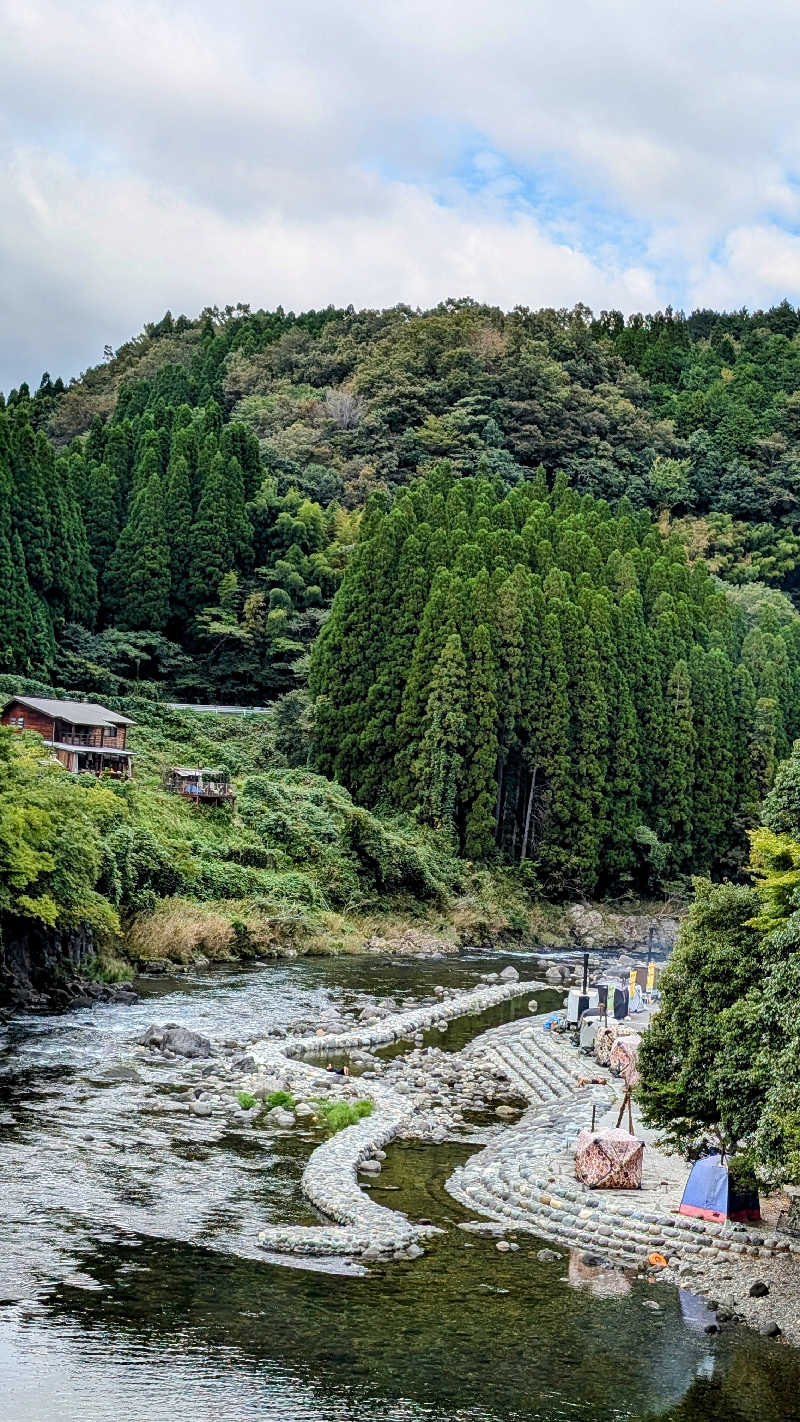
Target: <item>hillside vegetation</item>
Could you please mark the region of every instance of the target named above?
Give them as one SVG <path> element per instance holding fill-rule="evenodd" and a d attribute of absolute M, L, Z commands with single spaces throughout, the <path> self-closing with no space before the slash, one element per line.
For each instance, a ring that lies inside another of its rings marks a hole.
<path fill-rule="evenodd" d="M 358 535 L 358 512 L 372 490 L 392 493 L 433 460 L 448 458 L 456 472 L 497 478 L 510 490 L 542 466 L 549 482 L 561 471 L 574 489 L 674 520 L 689 552 L 733 583 L 760 581 L 794 596 L 800 535 L 800 314 L 788 304 L 759 313 L 632 316 L 614 312 L 501 310 L 458 300 L 422 314 L 401 306 L 385 311 L 253 312 L 244 307 L 207 311 L 196 320 L 168 315 L 68 386 L 46 374 L 33 394 L 24 386 L 9 393 L 0 427 L 0 575 L 9 591 L 0 610 L 0 638 L 7 667 L 111 695 L 142 679 L 167 685 L 180 699 L 239 698 L 257 702 L 303 685 L 308 651 Z"/>
<path fill-rule="evenodd" d="M 127 962 L 179 961 L 358 950 L 374 932 L 439 934 L 453 941 L 506 932 L 520 937 L 532 930 L 531 907 L 517 885 L 460 863 L 448 838 L 399 815 L 378 817 L 355 804 L 346 790 L 309 771 L 287 767 L 272 718 L 218 716 L 171 712 L 162 705 L 133 698 L 117 704 L 137 720 L 129 738 L 135 754 L 136 779 L 128 783 L 67 774 L 44 754 L 39 737 L 0 730 L 0 919 L 21 918 L 62 928 L 88 923 L 94 931 L 101 963 L 115 973 Z M 200 809 L 161 788 L 163 771 L 174 763 L 226 768 L 238 792 L 236 809 Z"/>

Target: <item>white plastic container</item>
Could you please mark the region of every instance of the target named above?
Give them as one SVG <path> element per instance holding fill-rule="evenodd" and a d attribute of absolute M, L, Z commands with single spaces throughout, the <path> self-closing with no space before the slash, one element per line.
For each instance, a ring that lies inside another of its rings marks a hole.
<path fill-rule="evenodd" d="M 596 989 L 588 987 L 585 994 L 578 988 L 569 989 L 567 1004 L 567 1026 L 577 1026 L 581 1013 L 591 1008 L 597 1008 L 599 1004 L 599 995 Z"/>

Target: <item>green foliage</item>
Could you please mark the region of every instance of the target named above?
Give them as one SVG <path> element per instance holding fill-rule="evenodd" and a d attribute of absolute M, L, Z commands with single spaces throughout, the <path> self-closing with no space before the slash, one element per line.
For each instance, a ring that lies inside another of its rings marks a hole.
<path fill-rule="evenodd" d="M 796 1086 L 800 1067 L 800 1031 L 794 1006 L 800 994 L 800 824 L 797 817 L 797 787 L 800 768 L 799 743 L 781 768 L 764 811 L 765 825 L 752 835 L 751 869 L 755 879 L 755 889 L 698 881 L 695 901 L 661 982 L 662 1004 L 643 1039 L 638 1060 L 642 1079 L 638 1094 L 647 1121 L 666 1130 L 667 1138 L 686 1155 L 696 1155 L 709 1145 L 734 1153 L 766 1184 L 800 1181 L 800 1111 Z"/>
<path fill-rule="evenodd" d="M 81 975 L 92 981 L 109 984 L 118 984 L 130 981 L 133 976 L 133 968 L 129 962 L 112 953 L 105 952 L 101 955 L 97 955 L 81 965 Z"/>
<path fill-rule="evenodd" d="M 21 738 L 0 727 L 0 916 L 17 916 L 37 920 L 51 926 L 91 925 L 101 937 L 115 931 L 118 916 L 99 890 L 103 832 L 117 820 L 118 808 L 113 792 L 95 782 L 89 785 L 75 782 L 54 765 L 41 766 L 41 741 L 33 735 Z"/>
<path fill-rule="evenodd" d="M 376 490 L 389 497 L 434 460 L 448 458 L 458 476 L 480 476 L 511 492 L 562 473 L 575 489 L 671 518 L 691 551 L 732 584 L 747 586 L 754 578 L 794 596 L 800 591 L 800 398 L 800 314 L 785 303 L 767 312 L 633 315 L 515 308 L 511 313 L 463 299 L 430 310 L 269 312 L 234 306 L 152 323 L 101 365 L 67 386 L 47 378 L 33 397 L 26 385 L 10 393 L 2 419 L 0 468 L 10 480 L 11 527 L 0 528 L 0 576 L 8 593 L 2 644 L 9 665 L 23 673 L 52 671 L 55 640 L 65 622 L 79 622 L 91 633 L 99 625 L 168 634 L 192 659 L 192 667 L 163 667 L 158 674 L 178 699 L 260 700 L 303 686 L 308 651 L 356 541 L 358 512 Z M 415 574 L 384 608 L 386 620 L 409 634 L 428 594 Z M 389 677 L 374 693 L 373 726 L 398 739 L 396 696 Z M 484 843 L 489 803 L 477 795 L 471 835 Z M 220 581 L 233 571 L 238 581 L 234 607 L 219 599 Z M 155 497 L 141 498 L 156 480 L 165 510 L 160 533 L 154 522 Z M 84 689 L 106 691 L 85 662 L 79 680 Z M 510 792 L 528 799 L 532 765 Z M 631 873 L 632 857 L 611 852 L 620 874 Z M 582 572 L 576 544 L 565 566 L 574 578 Z M 587 841 L 577 859 L 589 865 L 596 850 Z M 636 818 L 630 802 L 622 812 L 628 825 Z M 538 835 L 532 807 L 528 839 Z"/>
<path fill-rule="evenodd" d="M 642 1079 L 637 1094 L 646 1122 L 664 1129 L 667 1140 L 692 1159 L 712 1148 L 730 1154 L 754 1135 L 758 1125 L 769 1071 L 757 1026 L 761 974 L 765 965 L 762 937 L 751 922 L 759 904 L 753 889 L 696 881 L 696 897 L 659 985 L 663 1001 L 642 1040 L 638 1061 Z"/>
<path fill-rule="evenodd" d="M 701 567 L 689 568 L 682 546 L 623 503 L 618 510 L 569 488 L 564 480 L 517 485 L 510 493 L 481 478 L 458 478 L 442 465 L 401 495 L 390 508 L 370 506 L 361 541 L 313 653 L 310 688 L 316 700 L 314 761 L 321 771 L 342 780 L 368 806 L 395 804 L 451 835 L 466 856 L 484 859 L 499 850 L 513 860 L 529 860 L 550 893 L 598 893 L 612 887 L 649 891 L 688 872 L 738 867 L 746 853 L 745 835 L 797 716 L 800 675 L 796 621 L 783 622 L 766 607 L 752 626 Z"/>
<path fill-rule="evenodd" d="M 244 1110 L 250 1110 L 256 1106 L 257 1102 L 256 1098 L 246 1091 L 243 1090 L 236 1093 L 236 1098 L 240 1106 Z"/>
<path fill-rule="evenodd" d="M 352 1103 L 341 1101 L 324 1101 L 316 1100 L 313 1104 L 318 1115 L 322 1118 L 329 1134 L 333 1135 L 372 1114 L 374 1108 L 372 1101 L 364 1098 Z"/>
<path fill-rule="evenodd" d="M 190 958 L 201 951 L 216 957 L 247 956 L 280 951 L 284 942 L 329 949 L 328 923 L 352 939 L 354 917 L 398 913 L 413 919 L 444 911 L 462 886 L 461 868 L 445 838 L 398 816 L 380 817 L 354 804 L 347 791 L 308 771 L 282 768 L 268 716 L 215 716 L 181 712 L 140 697 L 110 700 L 137 722 L 129 733 L 137 772 L 133 782 L 110 782 L 72 775 L 43 756 L 39 737 L 0 733 L 0 917 L 28 917 L 54 926 L 88 923 L 97 931 L 99 944 L 113 938 L 119 955 L 128 943 L 134 958 Z M 233 778 L 241 814 L 226 809 L 200 810 L 162 788 L 163 773 L 170 765 L 210 765 Z M 51 695 L 55 689 L 32 680 L 20 686 L 14 677 L 13 689 Z M 112 962 L 115 953 L 103 947 L 103 962 Z M 363 941 L 373 929 L 365 927 L 353 941 Z"/>
<path fill-rule="evenodd" d="M 446 643 L 435 667 L 423 722 L 419 753 L 413 767 L 417 788 L 417 799 L 424 818 L 436 826 L 449 828 L 454 825 L 456 807 L 461 795 L 465 772 L 465 756 L 467 749 L 467 691 L 466 664 L 459 635 L 454 633 Z"/>
<path fill-rule="evenodd" d="M 106 572 L 106 594 L 119 626 L 135 630 L 148 629 L 161 633 L 168 623 L 171 576 L 166 523 L 168 515 L 158 472 L 153 472 L 136 492 L 128 521 L 122 531 Z"/>
<path fill-rule="evenodd" d="M 772 791 L 767 797 L 764 805 L 763 822 L 767 829 L 772 831 L 777 835 L 787 835 L 800 842 L 800 755 L 795 747 L 793 754 L 779 766 Z"/>
<path fill-rule="evenodd" d="M 310 772 L 275 770 L 245 779 L 238 804 L 242 822 L 260 841 L 278 851 L 278 863 L 297 870 L 290 876 L 272 875 L 269 896 L 309 904 L 350 905 L 369 902 L 375 894 L 406 892 L 422 899 L 442 900 L 457 877 L 451 855 L 435 835 L 426 835 L 399 819 L 385 821 L 355 805 L 347 791 Z"/>
<path fill-rule="evenodd" d="M 269 1108 L 282 1107 L 288 1110 L 293 1109 L 297 1103 L 295 1097 L 289 1092 L 282 1090 L 277 1090 L 270 1093 L 265 1099 L 265 1105 Z"/>

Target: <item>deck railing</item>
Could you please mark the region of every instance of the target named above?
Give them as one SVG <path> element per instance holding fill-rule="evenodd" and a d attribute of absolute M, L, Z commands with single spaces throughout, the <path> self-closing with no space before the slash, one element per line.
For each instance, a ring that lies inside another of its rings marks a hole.
<path fill-rule="evenodd" d="M 205 781 L 201 783 L 191 781 L 176 788 L 178 793 L 192 799 L 205 797 L 222 798 L 234 798 L 234 790 L 229 783 Z"/>
<path fill-rule="evenodd" d="M 54 732 L 53 738 L 54 742 L 79 747 L 92 747 L 122 750 L 126 749 L 125 732 L 114 733 L 98 728 L 88 728 L 84 730 L 62 726 Z"/>

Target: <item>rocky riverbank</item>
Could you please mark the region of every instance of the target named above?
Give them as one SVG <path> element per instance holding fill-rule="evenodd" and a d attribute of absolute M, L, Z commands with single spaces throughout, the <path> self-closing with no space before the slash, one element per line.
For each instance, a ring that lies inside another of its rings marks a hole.
<path fill-rule="evenodd" d="M 664 957 L 671 951 L 679 926 L 679 918 L 669 905 L 636 904 L 624 912 L 603 904 L 529 905 L 529 922 L 523 936 L 511 934 L 507 923 L 484 923 L 476 935 L 473 919 L 461 922 L 455 907 L 450 921 L 428 929 L 387 921 L 381 932 L 367 932 L 349 944 L 348 951 L 433 960 L 465 952 L 527 949 L 533 943 L 547 952 L 589 951 L 591 969 L 625 973 L 642 955 Z M 113 972 L 108 973 L 107 947 L 99 951 L 89 928 L 56 929 L 27 920 L 7 919 L 0 924 L 0 1017 L 23 1011 L 49 1012 L 89 1006 L 96 1001 L 135 1002 L 136 992 L 130 981 L 108 981 L 117 975 L 171 976 L 237 959 L 233 950 L 207 957 L 201 940 L 188 960 L 184 954 L 141 961 L 124 939 L 114 946 Z M 308 944 L 297 946 L 288 941 L 270 949 L 269 958 L 295 958 L 313 950 Z M 557 986 L 571 978 L 573 967 L 554 963 L 547 970 L 547 982 Z M 340 947 L 337 940 L 314 943 L 313 954 L 337 953 Z M 248 950 L 243 959 L 252 962 L 253 952 Z"/>
<path fill-rule="evenodd" d="M 60 928 L 6 915 L 0 917 L 0 1017 L 23 1011 L 58 1012 L 69 1008 L 91 1006 L 94 1001 L 134 1002 L 137 995 L 127 983 L 116 984 L 93 981 L 90 975 L 97 951 L 92 930 L 85 926 Z"/>

